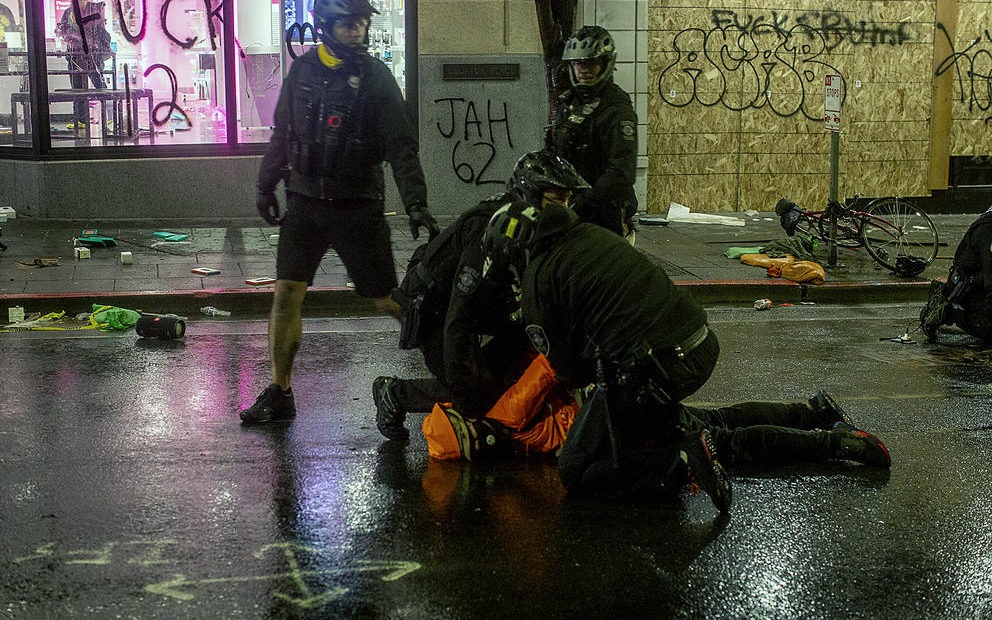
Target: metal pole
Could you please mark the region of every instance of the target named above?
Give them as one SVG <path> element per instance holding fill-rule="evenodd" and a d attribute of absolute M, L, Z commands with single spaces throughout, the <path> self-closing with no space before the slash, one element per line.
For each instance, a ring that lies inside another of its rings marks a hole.
<path fill-rule="evenodd" d="M 839 156 L 839 131 L 830 131 L 831 140 L 830 145 L 830 187 L 828 207 L 830 221 L 828 247 L 828 267 L 835 267 L 837 263 L 837 245 L 836 241 L 837 231 L 837 212 L 833 205 L 838 204 L 838 178 Z"/>

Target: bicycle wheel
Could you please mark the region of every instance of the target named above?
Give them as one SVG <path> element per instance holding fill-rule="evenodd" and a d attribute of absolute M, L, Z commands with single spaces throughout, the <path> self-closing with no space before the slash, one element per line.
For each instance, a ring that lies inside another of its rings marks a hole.
<path fill-rule="evenodd" d="M 907 257 L 923 260 L 927 266 L 935 259 L 938 251 L 938 236 L 936 228 L 929 216 L 909 201 L 895 197 L 877 199 L 869 204 L 864 213 L 861 234 L 865 248 L 877 263 L 890 270 L 897 270 L 896 260 L 900 257 Z"/>

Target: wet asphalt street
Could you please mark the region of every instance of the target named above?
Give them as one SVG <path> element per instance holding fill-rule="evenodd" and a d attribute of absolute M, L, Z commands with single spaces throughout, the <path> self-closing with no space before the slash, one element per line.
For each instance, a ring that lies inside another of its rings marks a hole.
<path fill-rule="evenodd" d="M 903 333 L 919 308 L 904 306 L 794 306 L 761 311 L 713 308 L 709 316 L 722 344 L 722 358 L 711 381 L 691 401 L 696 404 L 805 399 L 823 385 L 848 406 L 858 423 L 888 444 L 894 462 L 890 472 L 851 466 L 795 466 L 734 471 L 734 508 L 723 520 L 704 496 L 686 496 L 676 505 L 622 505 L 565 497 L 549 461 L 522 460 L 487 466 L 429 462 L 416 415 L 410 443 L 388 443 L 376 432 L 370 386 L 377 374 L 422 375 L 418 353 L 396 350 L 396 325 L 385 318 L 309 320 L 294 379 L 299 416 L 290 424 L 244 429 L 236 416 L 269 381 L 264 322 L 194 317 L 184 341 L 140 340 L 133 333 L 41 332 L 0 334 L 4 361 L 0 425 L 0 618 L 455 618 L 992 618 L 992 367 L 992 351 L 961 336 L 945 336 L 942 346 L 879 341 Z"/>

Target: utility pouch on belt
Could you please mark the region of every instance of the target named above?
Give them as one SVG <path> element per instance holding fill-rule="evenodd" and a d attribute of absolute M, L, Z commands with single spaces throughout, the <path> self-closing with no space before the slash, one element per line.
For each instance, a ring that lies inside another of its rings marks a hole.
<path fill-rule="evenodd" d="M 402 349 L 413 349 L 417 348 L 421 345 L 423 338 L 423 316 L 422 309 L 424 300 L 423 296 L 418 296 L 414 298 L 407 298 L 404 303 L 397 300 L 401 306 L 399 348 Z"/>
<path fill-rule="evenodd" d="M 947 283 L 945 287 L 945 294 L 946 298 L 949 303 L 956 303 L 963 299 L 971 289 L 974 283 L 974 277 L 962 276 L 957 269 L 952 269 L 948 277 Z"/>
<path fill-rule="evenodd" d="M 399 286 L 392 291 L 393 298 L 401 308 L 400 321 L 401 325 L 399 345 L 401 349 L 411 349 L 418 348 L 422 343 L 426 326 L 433 316 L 427 316 L 434 304 L 430 303 L 431 294 L 436 285 L 431 273 L 420 261 L 409 267 L 407 274 Z M 425 248 L 426 244 L 417 249 Z"/>

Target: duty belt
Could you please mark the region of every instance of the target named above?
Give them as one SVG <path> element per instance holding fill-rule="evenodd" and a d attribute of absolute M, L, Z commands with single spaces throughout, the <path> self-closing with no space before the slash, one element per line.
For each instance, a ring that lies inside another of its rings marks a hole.
<path fill-rule="evenodd" d="M 682 360 L 705 340 L 709 333 L 708 326 L 705 324 L 694 332 L 683 341 L 672 348 L 673 353 L 677 359 Z"/>

